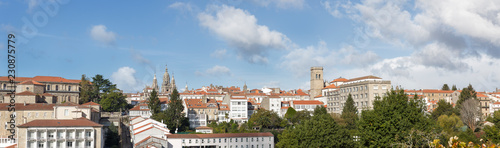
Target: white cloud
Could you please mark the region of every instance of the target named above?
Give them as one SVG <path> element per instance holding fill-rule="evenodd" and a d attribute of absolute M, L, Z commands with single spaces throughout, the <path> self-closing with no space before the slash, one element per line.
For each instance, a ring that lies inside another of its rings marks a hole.
<path fill-rule="evenodd" d="M 267 58 L 266 56 L 267 50 L 274 49 L 286 49 L 290 45 L 290 40 L 283 34 L 277 31 L 271 30 L 266 26 L 257 24 L 257 19 L 252 15 L 249 12 L 229 6 L 224 5 L 222 6 L 211 6 L 204 12 L 197 15 L 200 22 L 200 25 L 205 27 L 226 41 L 231 46 L 235 47 L 239 56 L 252 63 L 267 63 Z"/>
<path fill-rule="evenodd" d="M 226 57 L 227 55 L 227 50 L 225 49 L 217 49 L 219 50 L 215 50 L 212 54 L 211 52 L 210 56 L 215 58 L 222 59 Z"/>
<path fill-rule="evenodd" d="M 114 32 L 108 31 L 106 26 L 102 25 L 96 25 L 92 27 L 90 34 L 92 38 L 93 39 L 100 42 L 109 45 L 113 45 L 116 40 L 116 35 Z"/>
<path fill-rule="evenodd" d="M 28 12 L 32 12 L 33 9 L 37 6 L 38 6 L 39 2 L 38 1 L 40 0 L 28 0 Z"/>
<path fill-rule="evenodd" d="M 282 57 L 282 63 L 279 65 L 282 67 L 293 72 L 297 76 L 304 76 L 308 74 L 308 69 L 313 66 L 322 66 L 326 67 L 339 66 L 352 66 L 363 67 L 374 63 L 379 60 L 379 56 L 373 52 L 369 51 L 364 52 L 357 50 L 351 46 L 347 46 L 337 50 L 332 49 L 328 49 L 326 43 L 321 40 L 317 46 L 309 46 L 305 48 L 298 48 L 291 51 L 286 55 Z"/>
<path fill-rule="evenodd" d="M 140 88 L 139 83 L 136 79 L 134 75 L 136 72 L 133 68 L 127 67 L 121 67 L 115 72 L 113 72 L 110 78 L 113 83 L 117 85 L 117 89 L 118 88 L 125 91 L 126 92 L 132 92 L 140 90 L 141 89 L 137 89 L 139 86 Z"/>
<path fill-rule="evenodd" d="M 193 6 L 190 3 L 176 2 L 168 6 L 168 8 L 176 9 L 186 11 L 191 11 L 193 10 Z"/>
<path fill-rule="evenodd" d="M 230 69 L 225 66 L 223 66 L 215 65 L 215 66 L 204 71 L 205 72 L 196 71 L 195 74 L 199 76 L 209 76 L 218 77 L 227 76 L 231 76 L 232 74 L 230 70 Z"/>
<path fill-rule="evenodd" d="M 275 6 L 282 9 L 293 8 L 299 8 L 299 9 L 303 8 L 305 4 L 305 0 L 252 0 L 257 4 L 266 7 L 268 7 L 271 3 L 275 5 L 277 5 Z"/>

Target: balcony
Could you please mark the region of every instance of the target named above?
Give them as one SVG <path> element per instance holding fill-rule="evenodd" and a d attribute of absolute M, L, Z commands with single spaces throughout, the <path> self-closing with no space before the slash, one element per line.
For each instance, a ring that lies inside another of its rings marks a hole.
<path fill-rule="evenodd" d="M 94 139 L 91 137 L 86 137 L 85 139 L 89 141 L 92 141 Z"/>
<path fill-rule="evenodd" d="M 28 137 L 28 139 L 27 137 L 28 141 L 36 141 L 38 139 L 34 137 Z"/>

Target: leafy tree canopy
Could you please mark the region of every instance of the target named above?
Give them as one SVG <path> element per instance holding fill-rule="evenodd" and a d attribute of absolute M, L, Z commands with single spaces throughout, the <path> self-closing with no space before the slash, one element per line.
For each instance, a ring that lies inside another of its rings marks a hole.
<path fill-rule="evenodd" d="M 449 86 L 447 85 L 449 84 L 445 84 L 442 86 L 442 90 L 450 90 Z"/>
<path fill-rule="evenodd" d="M 287 109 L 287 111 L 284 117 L 287 119 L 291 119 L 295 116 L 296 112 L 296 110 L 294 108 L 290 107 Z"/>
<path fill-rule="evenodd" d="M 375 100 L 373 104 L 373 110 L 362 111 L 361 119 L 358 123 L 358 130 L 360 134 L 360 141 L 362 146 L 369 147 L 393 147 L 400 143 L 406 143 L 411 142 L 413 146 L 419 147 L 428 144 L 421 138 L 414 137 L 415 133 L 429 133 L 432 126 L 430 121 L 424 114 L 424 106 L 421 100 L 409 99 L 402 89 L 400 90 L 391 90 L 380 100 Z"/>
<path fill-rule="evenodd" d="M 267 128 L 274 128 L 279 127 L 282 119 L 280 118 L 278 114 L 272 111 L 267 110 L 263 109 L 258 109 L 251 117 L 248 121 L 248 127 L 251 128 L 252 128 L 256 126 Z"/>
<path fill-rule="evenodd" d="M 342 112 L 341 117 L 346 123 L 346 127 L 351 130 L 356 129 L 356 123 L 358 119 L 357 109 L 354 105 L 354 102 L 351 94 L 349 94 L 347 99 L 344 105 L 343 111 Z"/>
<path fill-rule="evenodd" d="M 311 120 L 306 120 L 299 124 L 294 127 L 290 127 L 284 130 L 282 134 L 278 136 L 280 141 L 275 145 L 280 148 L 291 147 L 354 147 L 354 141 L 352 137 L 347 130 L 336 124 L 336 122 L 327 114 L 321 114 L 323 115 L 313 116 Z"/>
<path fill-rule="evenodd" d="M 445 115 L 449 116 L 453 114 L 457 115 L 461 114 L 460 113 L 458 109 L 453 107 L 453 105 L 449 103 L 444 100 L 439 100 L 438 104 L 437 102 L 438 107 L 431 113 L 431 117 L 433 120 L 437 120 L 441 115 Z"/>
<path fill-rule="evenodd" d="M 148 99 L 148 106 L 151 111 L 152 115 L 152 118 L 156 120 L 161 119 L 159 118 L 155 115 L 159 113 L 161 109 L 160 102 L 157 91 L 154 88 L 151 93 L 149 98 Z"/>
<path fill-rule="evenodd" d="M 121 110 L 119 109 L 125 109 L 127 105 L 126 98 L 126 96 L 121 93 L 120 90 L 116 89 L 114 89 L 107 92 L 102 95 L 102 98 L 99 103 L 102 107 L 104 111 L 109 112 L 116 112 Z"/>
<path fill-rule="evenodd" d="M 459 96 L 459 99 L 457 101 L 457 106 L 461 107 L 462 106 L 461 104 L 465 101 L 472 98 L 475 99 L 477 99 L 477 94 L 475 90 L 474 89 L 470 83 L 468 86 L 468 87 L 462 89 L 462 91 Z"/>

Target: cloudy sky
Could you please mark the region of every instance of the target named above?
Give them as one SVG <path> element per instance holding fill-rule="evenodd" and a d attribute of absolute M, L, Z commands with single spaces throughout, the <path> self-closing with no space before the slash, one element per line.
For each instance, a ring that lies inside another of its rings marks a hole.
<path fill-rule="evenodd" d="M 0 0 L 0 47 L 4 52 L 7 47 L 7 33 L 16 33 L 17 75 L 28 77 L 43 75 L 79 79 L 83 73 L 88 76 L 102 74 L 127 92 L 136 92 L 151 84 L 155 72 L 160 84 L 167 64 L 170 75 L 174 75 L 178 88 L 183 89 L 186 84 L 191 88 L 199 88 L 210 84 L 228 86 L 243 86 L 245 82 L 250 88 L 277 87 L 284 89 L 309 89 L 310 66 L 324 66 L 325 79 L 329 81 L 339 77 L 350 78 L 368 75 L 375 75 L 392 81 L 392 85 L 399 85 L 408 89 L 438 89 L 445 83 L 454 84 L 461 88 L 471 83 L 479 91 L 493 91 L 500 84 L 500 1 L 488 0 L 414 0 L 368 0 L 364 1 L 334 0 L 252 0 L 158 1 L 147 3 L 140 1 L 97 1 L 55 0 L 51 1 L 33 0 Z M 4 60 L 3 71 L 7 74 L 7 64 Z M 1 58 L 6 59 L 6 54 L 0 54 Z"/>

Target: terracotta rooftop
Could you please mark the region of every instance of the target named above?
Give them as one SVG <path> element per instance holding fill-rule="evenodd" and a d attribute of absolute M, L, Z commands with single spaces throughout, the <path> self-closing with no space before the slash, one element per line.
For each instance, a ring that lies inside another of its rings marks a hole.
<path fill-rule="evenodd" d="M 349 81 L 354 81 L 366 79 L 382 79 L 382 78 L 371 75 L 367 76 L 365 76 L 351 79 L 347 80 Z"/>
<path fill-rule="evenodd" d="M 339 88 L 333 84 L 330 85 L 323 88 L 324 89 L 332 89 Z"/>
<path fill-rule="evenodd" d="M 92 102 L 88 102 L 81 105 L 101 105 L 97 103 L 90 101 Z"/>
<path fill-rule="evenodd" d="M 240 137 L 273 137 L 273 134 L 269 132 L 265 133 L 228 133 L 210 134 L 175 134 L 167 135 L 167 138 L 221 138 Z"/>
<path fill-rule="evenodd" d="M 39 82 L 55 82 L 72 83 L 78 83 L 82 80 L 78 80 L 66 79 L 61 77 L 47 76 L 37 76 L 33 77 L 16 77 L 14 80 L 18 82 L 22 82 L 24 81 L 31 80 Z M 9 78 L 5 76 L 1 76 L 3 77 L 0 77 L 0 81 L 9 81 Z"/>
<path fill-rule="evenodd" d="M 202 99 L 187 99 L 185 100 L 184 100 L 186 104 L 186 107 L 189 108 L 207 108 L 207 104 L 202 102 Z"/>
<path fill-rule="evenodd" d="M 58 120 L 53 120 L 55 119 L 49 120 L 34 120 L 30 122 L 21 125 L 18 127 L 102 127 L 103 125 L 96 123 L 83 117 L 81 118 L 76 119 Z"/>
<path fill-rule="evenodd" d="M 18 84 L 21 85 L 44 85 L 44 84 L 31 80 L 28 80 L 24 81 Z"/>
<path fill-rule="evenodd" d="M 330 82 L 343 82 L 350 81 L 348 79 L 344 78 L 339 78 L 335 79 L 332 81 Z"/>
<path fill-rule="evenodd" d="M 128 111 L 148 111 L 151 109 L 147 108 L 149 109 L 142 109 L 139 107 L 144 106 L 149 106 L 146 104 L 139 104 L 141 105 L 137 105 Z"/>
<path fill-rule="evenodd" d="M 22 91 L 24 92 L 16 93 L 16 95 L 21 96 L 35 96 L 36 94 L 30 91 Z"/>
<path fill-rule="evenodd" d="M 198 127 L 194 128 L 196 129 L 213 129 L 213 128 L 205 126 L 200 126 Z"/>

